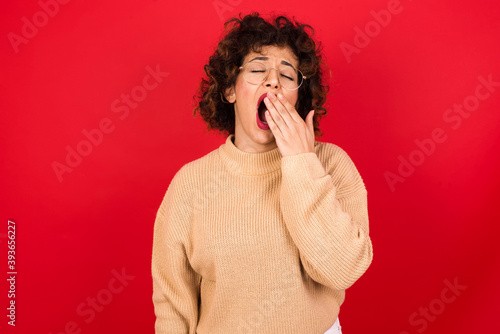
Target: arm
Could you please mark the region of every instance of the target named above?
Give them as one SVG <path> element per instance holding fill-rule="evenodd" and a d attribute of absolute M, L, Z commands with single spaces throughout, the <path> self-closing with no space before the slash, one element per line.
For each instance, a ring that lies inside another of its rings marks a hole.
<path fill-rule="evenodd" d="M 316 153 L 311 152 L 282 157 L 282 169 L 281 208 L 287 228 L 300 253 L 300 259 L 308 275 L 314 280 L 329 287 L 339 290 L 344 290 L 351 286 L 367 269 L 371 263 L 373 256 L 372 245 L 369 235 L 366 188 L 356 168 L 346 153 L 336 146 L 330 158 L 330 173 L 326 172 Z"/>
<path fill-rule="evenodd" d="M 177 228 L 185 225 L 190 212 L 181 197 L 186 195 L 179 192 L 178 179 L 176 174 L 170 185 L 157 213 L 154 230 L 152 257 L 153 301 L 156 318 L 155 333 L 160 334 L 172 333 L 187 334 L 195 334 L 198 317 L 198 301 L 200 277 L 190 266 L 182 241 L 182 229 Z"/>

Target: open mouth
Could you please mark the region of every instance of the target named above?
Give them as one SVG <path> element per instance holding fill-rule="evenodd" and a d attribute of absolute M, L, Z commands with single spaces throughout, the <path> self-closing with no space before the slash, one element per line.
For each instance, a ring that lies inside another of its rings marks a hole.
<path fill-rule="evenodd" d="M 262 123 L 267 125 L 266 119 L 265 116 L 265 112 L 267 109 L 267 107 L 264 102 L 264 98 L 266 97 L 267 93 L 265 93 L 259 98 L 257 108 L 258 116 L 260 120 Z"/>

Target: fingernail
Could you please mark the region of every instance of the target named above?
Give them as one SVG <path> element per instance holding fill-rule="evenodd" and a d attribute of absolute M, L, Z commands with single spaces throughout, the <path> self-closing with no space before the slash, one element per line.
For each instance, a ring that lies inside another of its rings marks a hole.
<path fill-rule="evenodd" d="M 264 101 L 266 102 L 264 103 L 268 103 L 271 101 L 267 98 L 269 97 L 265 97 Z"/>
<path fill-rule="evenodd" d="M 277 94 L 279 95 L 277 95 L 280 100 L 283 100 L 284 96 L 280 93 Z"/>
<path fill-rule="evenodd" d="M 274 98 L 276 96 L 271 92 L 269 92 L 268 95 L 270 98 Z"/>

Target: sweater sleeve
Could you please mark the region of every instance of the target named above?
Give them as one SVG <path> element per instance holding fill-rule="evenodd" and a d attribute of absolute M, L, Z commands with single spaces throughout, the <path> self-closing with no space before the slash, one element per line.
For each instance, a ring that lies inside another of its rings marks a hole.
<path fill-rule="evenodd" d="M 299 250 L 301 262 L 305 270 L 312 279 L 326 286 L 342 291 L 353 285 L 356 280 L 362 276 L 372 262 L 373 254 L 369 232 L 367 206 L 367 192 L 359 173 L 348 155 L 337 146 L 329 159 L 331 166 L 327 166 L 329 173 L 326 172 L 316 153 L 312 152 L 282 157 L 282 186 L 280 196 L 280 207 L 287 227 L 292 239 Z"/>
<path fill-rule="evenodd" d="M 186 229 L 189 213 L 188 204 L 185 199 L 186 193 L 180 185 L 178 174 L 175 175 L 169 187 L 157 213 L 154 228 L 152 257 L 153 303 L 156 317 L 155 328 L 155 334 L 195 334 L 198 317 L 198 309 L 199 285 L 201 276 L 192 269 L 182 242 L 183 238 L 182 231 Z"/>

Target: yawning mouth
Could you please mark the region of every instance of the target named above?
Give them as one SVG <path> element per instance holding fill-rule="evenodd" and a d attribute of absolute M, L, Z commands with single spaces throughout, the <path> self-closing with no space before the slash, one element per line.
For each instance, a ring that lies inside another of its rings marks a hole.
<path fill-rule="evenodd" d="M 267 107 L 264 102 L 264 98 L 266 97 L 267 93 L 265 93 L 259 98 L 257 108 L 258 115 L 260 120 L 265 124 L 267 124 L 265 116 L 265 112 L 267 109 Z"/>

